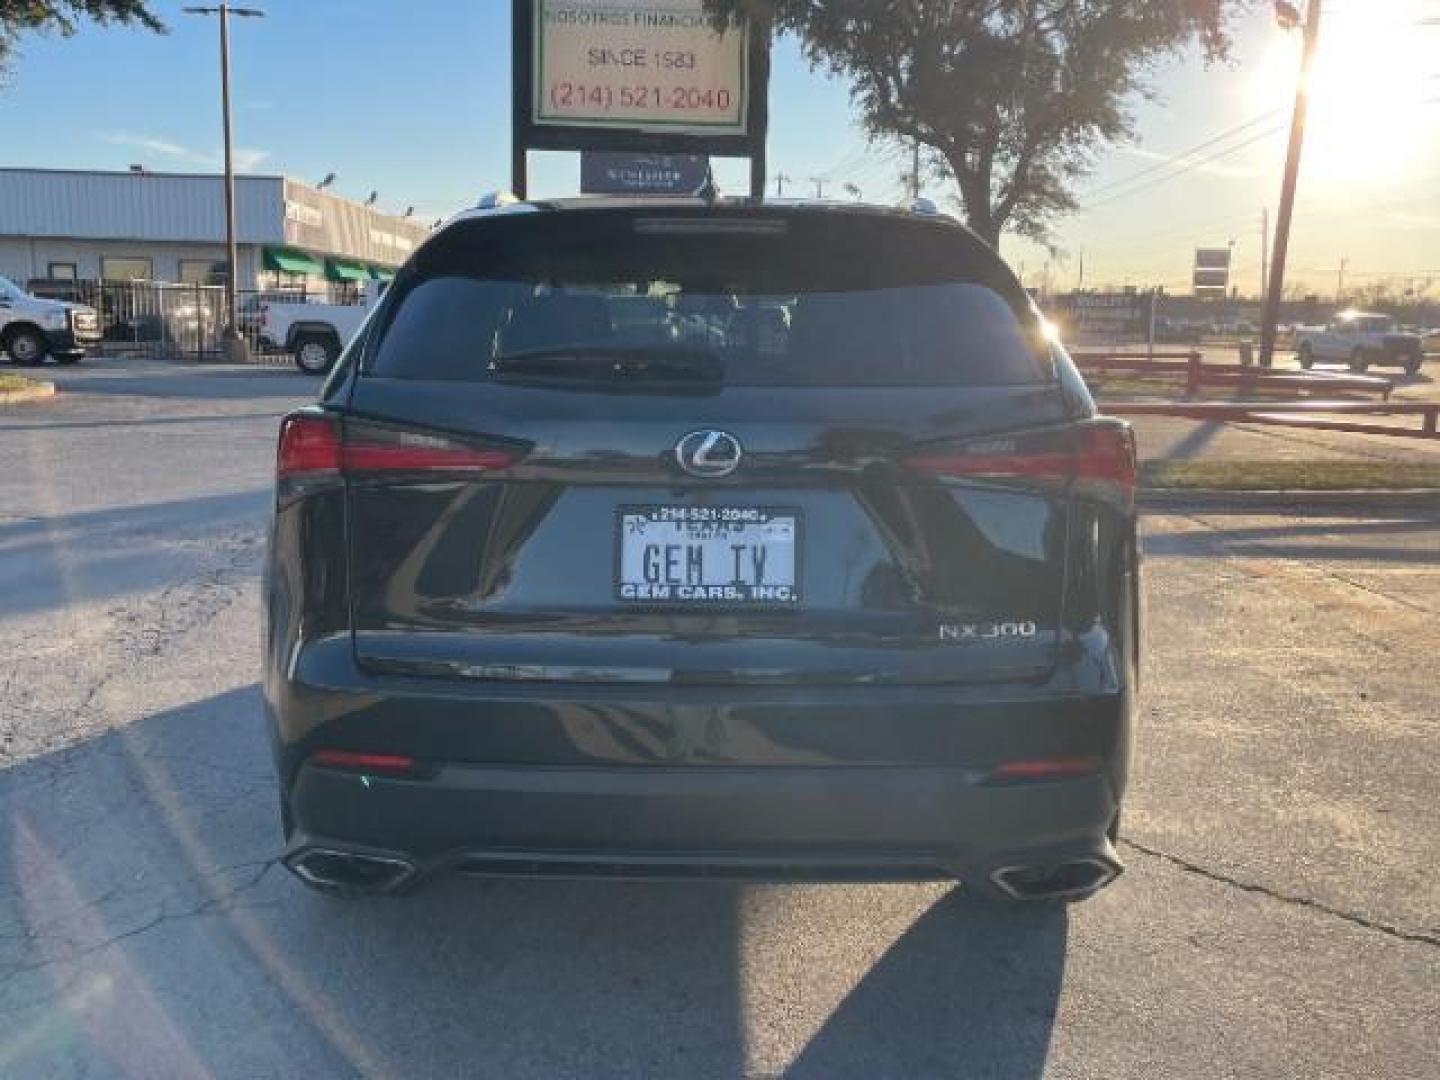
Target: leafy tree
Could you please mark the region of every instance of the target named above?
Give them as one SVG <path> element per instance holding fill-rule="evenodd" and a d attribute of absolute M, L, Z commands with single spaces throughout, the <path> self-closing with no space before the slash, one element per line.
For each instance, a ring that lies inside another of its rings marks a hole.
<path fill-rule="evenodd" d="M 157 32 L 164 32 L 165 26 L 149 9 L 147 0 L 0 0 L 0 72 L 2 72 L 21 34 L 33 31 L 53 31 L 65 36 L 74 35 L 82 21 L 140 25 Z"/>
<path fill-rule="evenodd" d="M 852 94 L 870 134 L 917 141 L 935 165 L 955 179 L 969 225 L 994 245 L 1005 228 L 1044 242 L 1054 217 L 1077 208 L 1074 183 L 1088 173 L 1100 148 L 1131 136 L 1133 104 L 1153 93 L 1152 77 L 1163 63 L 1197 47 L 1208 62 L 1226 57 L 1230 43 L 1230 20 L 1251 0 L 705 0 L 716 20 L 745 15 L 772 29 L 797 35 L 811 65 L 851 79 Z"/>

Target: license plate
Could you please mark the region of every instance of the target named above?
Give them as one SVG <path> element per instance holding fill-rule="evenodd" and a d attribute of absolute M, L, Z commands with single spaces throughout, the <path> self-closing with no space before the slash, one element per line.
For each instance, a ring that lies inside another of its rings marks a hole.
<path fill-rule="evenodd" d="M 739 604 L 792 605 L 799 601 L 797 578 L 800 515 L 794 510 L 754 507 L 672 506 L 627 506 L 618 512 L 616 599 L 626 602 L 681 604 L 688 606 L 714 606 Z"/>

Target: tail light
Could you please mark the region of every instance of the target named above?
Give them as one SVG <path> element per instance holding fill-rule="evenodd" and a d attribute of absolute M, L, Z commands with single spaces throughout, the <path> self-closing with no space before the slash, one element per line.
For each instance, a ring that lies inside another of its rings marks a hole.
<path fill-rule="evenodd" d="M 441 436 L 361 424 L 342 425 L 336 417 L 316 411 L 292 414 L 282 422 L 277 459 L 277 486 L 283 502 L 345 478 L 362 479 L 397 474 L 479 474 L 507 468 L 520 457 L 513 449 L 481 446 Z"/>
<path fill-rule="evenodd" d="M 480 473 L 508 468 L 519 456 L 510 449 L 478 446 L 440 436 L 394 429 L 355 426 L 345 434 L 341 451 L 341 469 L 347 475 L 399 472 L 412 473 L 455 472 Z"/>
<path fill-rule="evenodd" d="M 941 478 L 1043 481 L 1058 483 L 1093 482 L 1118 489 L 1125 498 L 1134 498 L 1137 472 L 1133 433 L 1127 424 L 1102 419 L 1073 428 L 991 437 L 959 444 L 909 458 L 906 463 L 912 470 Z"/>
<path fill-rule="evenodd" d="M 288 481 L 339 476 L 341 465 L 341 444 L 339 427 L 334 418 L 316 414 L 293 414 L 282 421 L 277 459 L 277 480 Z"/>

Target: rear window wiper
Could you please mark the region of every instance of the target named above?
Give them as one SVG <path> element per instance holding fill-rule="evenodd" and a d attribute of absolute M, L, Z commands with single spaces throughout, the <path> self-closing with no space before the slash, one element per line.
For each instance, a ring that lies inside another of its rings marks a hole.
<path fill-rule="evenodd" d="M 646 381 L 714 383 L 724 379 L 724 363 L 716 353 L 705 347 L 664 345 L 660 346 L 577 344 L 501 353 L 491 360 L 489 367 L 494 377 L 525 376 L 568 381 L 591 380 L 611 382 Z"/>

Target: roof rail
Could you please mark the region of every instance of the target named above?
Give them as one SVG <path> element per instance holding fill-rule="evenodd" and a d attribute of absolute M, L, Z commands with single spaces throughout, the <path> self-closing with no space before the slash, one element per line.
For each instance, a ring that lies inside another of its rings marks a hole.
<path fill-rule="evenodd" d="M 522 201 L 510 191 L 492 191 L 482 195 L 476 204 L 475 209 L 486 210 L 517 204 Z"/>

